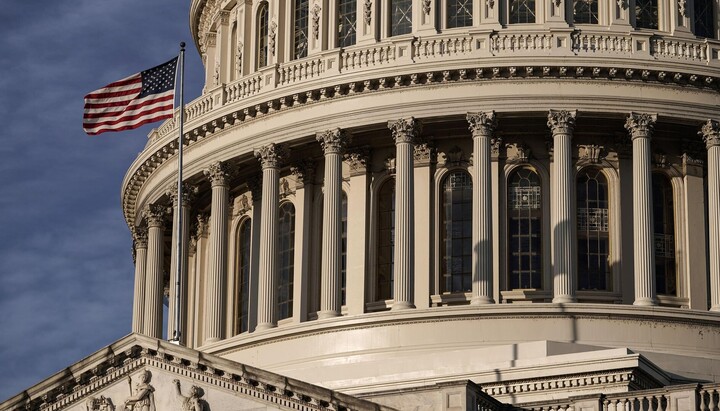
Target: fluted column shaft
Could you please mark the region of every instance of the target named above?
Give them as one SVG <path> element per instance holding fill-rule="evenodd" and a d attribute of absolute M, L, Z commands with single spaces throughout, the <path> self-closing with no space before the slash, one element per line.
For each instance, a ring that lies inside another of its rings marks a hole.
<path fill-rule="evenodd" d="M 152 205 L 145 209 L 145 216 L 148 228 L 148 238 L 147 259 L 145 293 L 145 307 L 143 319 L 143 334 L 156 338 L 162 338 L 163 312 L 163 295 L 164 291 L 163 286 L 163 240 L 164 222 L 166 207 L 159 205 Z"/>
<path fill-rule="evenodd" d="M 257 325 L 256 330 L 264 330 L 276 327 L 277 298 L 276 293 L 278 272 L 277 255 L 278 246 L 277 242 L 278 232 L 279 184 L 279 164 L 284 155 L 282 146 L 271 144 L 255 150 L 255 156 L 260 160 L 262 171 L 262 196 L 260 234 L 259 267 Z"/>
<path fill-rule="evenodd" d="M 218 162 L 212 163 L 204 173 L 211 183 L 212 196 L 211 201 L 210 234 L 208 248 L 208 261 L 205 297 L 204 344 L 215 342 L 224 338 L 225 286 L 227 270 L 227 239 L 229 196 L 229 169 L 226 163 Z"/>
<path fill-rule="evenodd" d="M 576 254 L 575 243 L 573 239 L 573 212 L 572 208 L 575 186 L 573 177 L 571 144 L 577 111 L 557 111 L 551 110 L 548 116 L 548 124 L 553 134 L 553 180 L 551 198 L 551 214 L 553 261 L 553 286 L 554 290 L 553 303 L 569 303 L 576 302 L 575 291 L 576 274 L 573 263 Z"/>
<path fill-rule="evenodd" d="M 705 141 L 707 150 L 708 196 L 709 249 L 710 297 L 710 311 L 720 312 L 720 125 L 717 121 L 709 120 L 704 124 L 700 133 Z"/>
<path fill-rule="evenodd" d="M 135 251 L 135 268 L 134 291 L 133 307 L 132 328 L 132 332 L 137 333 L 143 333 L 143 323 L 145 302 L 146 270 L 148 242 L 148 235 L 147 228 L 144 227 L 135 229 L 134 247 Z"/>
<path fill-rule="evenodd" d="M 394 302 L 391 310 L 415 308 L 413 292 L 414 288 L 414 187 L 414 146 L 415 140 L 421 129 L 420 122 L 412 117 L 389 122 L 388 126 L 392 131 L 392 135 L 396 145 L 396 164 L 395 223 L 394 254 Z"/>
<path fill-rule="evenodd" d="M 342 308 L 341 289 L 342 220 L 341 210 L 342 202 L 342 157 L 349 138 L 339 129 L 318 133 L 317 139 L 322 146 L 325 156 L 324 179 L 321 275 L 321 295 L 320 310 L 317 316 L 321 319 L 339 316 Z"/>
<path fill-rule="evenodd" d="M 473 188 L 473 265 L 472 304 L 485 304 L 494 303 L 493 296 L 493 283 L 492 211 L 491 190 L 491 152 L 490 145 L 497 122 L 494 111 L 484 113 L 468 113 L 467 118 L 473 138 L 473 165 L 475 181 Z"/>
<path fill-rule="evenodd" d="M 168 305 L 167 337 L 182 344 L 186 341 L 183 330 L 176 330 L 175 317 L 180 309 L 180 325 L 185 324 L 187 316 L 188 264 L 188 253 L 190 222 L 189 217 L 189 211 L 190 203 L 194 196 L 193 188 L 184 184 L 182 201 L 178 201 L 177 189 L 175 185 L 166 192 L 171 199 L 173 210 L 172 241 L 170 275 L 170 293 Z M 182 236 L 180 244 L 182 250 L 178 250 L 178 219 L 182 220 Z M 177 286 L 178 264 L 180 262 L 180 273 L 179 290 Z M 177 308 L 177 294 L 180 294 L 180 304 Z M 181 256 L 183 261 L 178 261 Z"/>
<path fill-rule="evenodd" d="M 657 115 L 631 113 L 626 122 L 625 127 L 629 132 L 632 139 L 633 151 L 633 196 L 634 268 L 635 300 L 633 304 L 645 306 L 657 304 L 656 297 L 653 213 L 652 194 L 651 156 L 651 137 Z"/>

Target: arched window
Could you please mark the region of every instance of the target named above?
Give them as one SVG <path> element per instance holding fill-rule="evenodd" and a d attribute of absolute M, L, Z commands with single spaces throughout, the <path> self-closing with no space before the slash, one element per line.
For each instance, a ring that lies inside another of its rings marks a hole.
<path fill-rule="evenodd" d="M 356 30 L 357 4 L 356 0 L 338 0 L 338 47 L 345 47 L 354 45 L 356 41 Z"/>
<path fill-rule="evenodd" d="M 395 36 L 410 33 L 412 32 L 412 0 L 390 0 L 391 28 L 390 36 Z"/>
<path fill-rule="evenodd" d="M 282 319 L 292 317 L 293 313 L 293 295 L 294 261 L 295 219 L 295 206 L 290 202 L 284 202 L 280 207 L 279 211 L 278 228 L 278 241 L 279 247 L 278 251 L 279 265 L 278 292 L 277 296 L 278 300 L 278 320 Z"/>
<path fill-rule="evenodd" d="M 269 16 L 268 3 L 264 2 L 259 5 L 257 16 L 257 37 L 256 56 L 257 60 L 256 65 L 256 69 L 259 69 L 268 65 L 268 44 L 269 22 Z"/>
<path fill-rule="evenodd" d="M 446 11 L 447 15 L 447 20 L 446 24 L 447 28 L 451 28 L 472 26 L 473 22 L 472 18 L 473 10 L 473 0 L 447 0 L 447 7 Z"/>
<path fill-rule="evenodd" d="M 383 184 L 378 192 L 377 207 L 377 238 L 376 285 L 376 300 L 393 299 L 394 243 L 395 215 L 395 179 L 390 179 Z"/>
<path fill-rule="evenodd" d="M 697 36 L 709 38 L 715 38 L 714 18 L 715 14 L 713 4 L 716 0 L 695 0 L 694 5 L 694 31 Z"/>
<path fill-rule="evenodd" d="M 636 27 L 641 28 L 653 29 L 658 30 L 658 0 L 635 0 L 635 7 Z"/>
<path fill-rule="evenodd" d="M 451 173 L 443 180 L 441 198 L 442 204 L 441 225 L 441 273 L 440 288 L 442 293 L 449 293 L 468 292 L 472 291 L 472 183 L 470 175 L 465 171 L 458 170 Z"/>
<path fill-rule="evenodd" d="M 508 177 L 507 205 L 508 249 L 508 284 L 510 289 L 542 289 L 542 227 L 541 186 L 538 174 L 528 166 L 514 170 Z"/>
<path fill-rule="evenodd" d="M 652 178 L 654 241 L 656 278 L 656 288 L 657 294 L 670 295 L 676 295 L 677 289 L 674 232 L 674 224 L 673 191 L 670 181 L 665 175 L 658 173 L 653 173 Z"/>
<path fill-rule="evenodd" d="M 245 219 L 241 224 L 237 236 L 237 243 L 238 247 L 237 252 L 236 295 L 236 317 L 235 326 L 236 334 L 247 332 L 249 329 L 248 313 L 249 309 L 249 296 L 251 245 L 251 219 Z"/>
<path fill-rule="evenodd" d="M 536 19 L 535 0 L 509 0 L 509 24 L 528 23 L 535 23 Z"/>
<path fill-rule="evenodd" d="M 294 19 L 294 43 L 293 58 L 298 59 L 306 57 L 308 52 L 308 24 L 309 20 L 308 16 L 309 12 L 309 0 L 295 0 Z"/>
<path fill-rule="evenodd" d="M 578 250 L 578 290 L 592 290 L 611 291 L 611 274 L 609 264 L 609 221 L 608 198 L 608 185 L 606 177 L 599 169 L 588 169 L 580 172 L 577 181 L 577 228 Z"/>
<path fill-rule="evenodd" d="M 598 16 L 598 0 L 573 0 L 573 14 L 575 24 L 598 24 L 599 21 Z"/>

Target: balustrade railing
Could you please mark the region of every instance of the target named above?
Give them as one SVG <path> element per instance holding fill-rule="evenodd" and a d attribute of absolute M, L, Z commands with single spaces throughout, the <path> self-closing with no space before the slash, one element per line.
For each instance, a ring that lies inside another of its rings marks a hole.
<path fill-rule="evenodd" d="M 318 58 L 293 61 L 279 67 L 279 83 L 282 85 L 290 84 L 320 76 L 325 70 L 325 66 L 322 60 Z"/>
<path fill-rule="evenodd" d="M 699 62 L 708 60 L 708 44 L 703 42 L 697 42 L 685 40 L 679 40 L 667 39 L 656 37 L 651 40 L 651 52 L 654 56 L 672 59 L 694 60 Z"/>
<path fill-rule="evenodd" d="M 395 48 L 394 44 L 388 44 L 384 45 L 376 45 L 361 49 L 354 49 L 341 52 L 341 69 L 346 71 L 349 70 L 358 69 L 390 63 L 396 59 Z"/>
<path fill-rule="evenodd" d="M 631 36 L 627 35 L 619 35 L 575 32 L 573 36 L 573 43 L 572 47 L 574 51 L 582 53 L 633 53 L 632 45 L 633 41 Z"/>
<path fill-rule="evenodd" d="M 473 36 L 463 36 L 461 37 L 431 38 L 422 38 L 413 42 L 413 54 L 416 59 L 420 59 L 440 57 L 450 57 L 468 54 L 474 51 L 473 44 Z"/>
<path fill-rule="evenodd" d="M 496 33 L 491 36 L 490 46 L 493 53 L 504 52 L 512 52 L 536 50 L 551 50 L 553 46 L 554 35 L 550 33 Z"/>

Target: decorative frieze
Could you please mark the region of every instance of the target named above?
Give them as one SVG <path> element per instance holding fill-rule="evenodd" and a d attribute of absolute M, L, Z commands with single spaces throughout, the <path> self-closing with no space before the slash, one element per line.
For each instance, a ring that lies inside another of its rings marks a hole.
<path fill-rule="evenodd" d="M 285 145 L 272 143 L 254 150 L 254 155 L 260 162 L 262 168 L 279 168 L 282 164 L 289 156 L 289 152 Z"/>

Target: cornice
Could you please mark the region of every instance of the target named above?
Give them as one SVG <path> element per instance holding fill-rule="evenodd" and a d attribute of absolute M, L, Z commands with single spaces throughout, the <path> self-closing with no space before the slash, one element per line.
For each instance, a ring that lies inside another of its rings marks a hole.
<path fill-rule="evenodd" d="M 196 143 L 217 133 L 291 110 L 328 101 L 354 97 L 360 95 L 375 93 L 389 93 L 410 88 L 461 86 L 469 82 L 526 81 L 550 80 L 563 82 L 592 81 L 608 81 L 629 84 L 653 84 L 674 88 L 719 91 L 720 77 L 706 76 L 685 72 L 670 73 L 662 70 L 648 70 L 642 61 L 638 61 L 636 66 L 597 66 L 592 69 L 569 65 L 471 67 L 449 70 L 411 72 L 385 77 L 370 77 L 366 80 L 349 79 L 345 82 L 310 88 L 300 93 L 297 88 L 291 88 L 287 94 L 277 94 L 261 103 L 245 98 L 227 104 L 213 116 L 212 98 L 210 94 L 203 95 L 186 107 L 187 118 L 185 138 L 186 147 L 190 148 Z M 162 144 L 158 144 L 176 131 L 175 119 L 170 119 L 152 133 L 146 150 L 127 173 L 123 184 L 122 203 L 127 225 L 132 226 L 136 216 L 137 197 L 140 189 L 154 171 L 177 154 L 177 140 L 173 138 Z M 442 77 L 443 81 L 436 81 L 435 77 Z M 205 108 L 197 111 L 200 106 Z M 686 122 L 687 118 L 680 119 Z"/>

